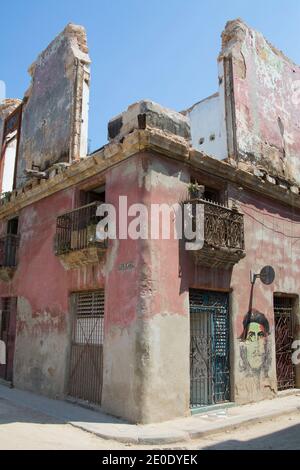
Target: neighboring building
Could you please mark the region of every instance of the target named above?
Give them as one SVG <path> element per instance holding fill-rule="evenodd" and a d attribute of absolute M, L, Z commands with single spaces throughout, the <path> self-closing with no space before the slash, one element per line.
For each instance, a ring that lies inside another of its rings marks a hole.
<path fill-rule="evenodd" d="M 219 62 L 219 92 L 179 114 L 147 100 L 136 103 L 108 123 L 109 143 L 87 156 L 87 117 L 90 63 L 84 28 L 69 24 L 41 55 L 31 68 L 32 84 L 23 101 L 7 100 L 0 106 L 1 172 L 2 203 L 0 207 L 1 234 L 0 251 L 1 340 L 6 344 L 6 365 L 0 365 L 0 377 L 20 388 L 59 398 L 70 397 L 101 405 L 105 411 L 133 422 L 148 423 L 187 415 L 204 407 L 234 402 L 245 403 L 275 397 L 279 390 L 300 387 L 300 367 L 292 362 L 292 342 L 300 339 L 300 103 L 300 69 L 239 19 L 226 24 Z M 185 240 L 143 236 L 136 240 L 123 237 L 100 241 L 96 231 L 98 221 L 97 208 L 105 202 L 115 205 L 118 218 L 126 217 L 127 208 L 119 205 L 119 196 L 127 196 L 127 206 L 140 203 L 150 210 L 153 204 L 183 204 L 187 201 L 204 205 L 204 246 L 196 250 L 186 250 Z M 250 276 L 270 265 L 275 269 L 275 280 L 266 286 L 260 278 L 253 284 Z M 200 183 L 202 193 L 193 199 L 189 196 L 190 183 Z"/>

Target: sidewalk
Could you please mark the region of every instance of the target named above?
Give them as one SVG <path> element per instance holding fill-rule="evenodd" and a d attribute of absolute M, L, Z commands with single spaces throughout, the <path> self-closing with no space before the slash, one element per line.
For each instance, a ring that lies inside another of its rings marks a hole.
<path fill-rule="evenodd" d="M 192 417 L 177 419 L 162 423 L 147 425 L 132 425 L 98 411 L 94 411 L 65 401 L 54 400 L 27 392 L 8 388 L 0 384 L 0 399 L 4 399 L 19 406 L 31 409 L 50 417 L 60 423 L 67 423 L 73 426 L 94 434 L 104 439 L 114 440 L 122 443 L 156 445 L 171 444 L 208 436 L 247 425 L 265 421 L 284 415 L 300 413 L 300 390 L 296 390 L 288 394 L 280 394 L 278 398 L 248 405 L 231 407 L 194 415 Z"/>

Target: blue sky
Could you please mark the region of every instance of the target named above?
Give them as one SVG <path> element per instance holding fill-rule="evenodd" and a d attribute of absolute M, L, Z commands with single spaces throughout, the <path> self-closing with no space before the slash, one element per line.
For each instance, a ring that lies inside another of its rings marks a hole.
<path fill-rule="evenodd" d="M 220 35 L 227 20 L 241 17 L 251 26 L 259 30 L 275 45 L 293 59 L 296 63 L 300 63 L 299 33 L 300 15 L 300 0 L 147 0 L 49 0 L 14 0 L 1 3 L 0 80 L 6 81 L 7 97 L 22 97 L 29 84 L 28 68 L 42 49 L 71 21 L 86 27 L 92 64 L 89 135 L 91 151 L 107 142 L 107 122 L 113 116 L 126 109 L 129 104 L 145 97 L 180 111 L 217 90 L 217 70 L 216 59 L 220 49 Z"/>

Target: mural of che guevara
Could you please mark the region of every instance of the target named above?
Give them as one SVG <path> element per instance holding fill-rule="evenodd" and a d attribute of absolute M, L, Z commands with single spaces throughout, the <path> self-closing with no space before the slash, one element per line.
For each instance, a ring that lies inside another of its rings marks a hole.
<path fill-rule="evenodd" d="M 256 375 L 260 374 L 262 372 L 266 377 L 268 374 L 268 370 L 270 366 L 271 359 L 268 337 L 270 334 L 269 322 L 265 315 L 257 310 L 253 309 L 247 313 L 243 321 L 243 332 L 240 337 L 241 345 L 241 369 L 242 369 L 249 374 Z"/>

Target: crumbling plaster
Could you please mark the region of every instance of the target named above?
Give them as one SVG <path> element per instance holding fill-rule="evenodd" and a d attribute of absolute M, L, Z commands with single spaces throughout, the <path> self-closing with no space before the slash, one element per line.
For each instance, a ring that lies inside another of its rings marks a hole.
<path fill-rule="evenodd" d="M 299 292 L 299 244 L 292 245 L 293 237 L 299 237 L 296 211 L 300 206 L 298 185 L 276 185 L 276 180 L 268 180 L 264 172 L 252 174 L 247 166 L 236 169 L 229 164 L 207 156 L 190 147 L 188 119 L 174 113 L 174 122 L 171 114 L 162 108 L 149 109 L 152 104 L 142 110 L 137 104 L 121 120 L 121 125 L 110 143 L 88 158 L 57 171 L 49 181 L 35 181 L 13 193 L 11 201 L 0 207 L 1 219 L 20 210 L 20 224 L 22 228 L 19 264 L 14 278 L 8 284 L 0 283 L 1 294 L 19 296 L 15 368 L 16 382 L 18 386 L 60 397 L 65 391 L 71 313 L 68 298 L 71 292 L 105 287 L 105 323 L 103 405 L 105 410 L 134 422 L 144 423 L 169 419 L 189 414 L 189 288 L 220 290 L 230 293 L 231 301 L 230 317 L 232 334 L 232 399 L 241 402 L 273 396 L 276 392 L 274 333 L 271 305 L 274 290 L 292 294 Z M 73 208 L 77 186 L 90 177 L 102 183 L 105 173 L 107 201 L 116 205 L 119 194 L 129 195 L 128 203 L 179 203 L 185 198 L 190 171 L 203 173 L 222 178 L 230 185 L 229 197 L 238 202 L 240 210 L 245 213 L 246 241 L 246 257 L 231 270 L 212 269 L 195 266 L 192 259 L 177 240 L 110 240 L 105 262 L 66 271 L 54 254 L 53 243 L 57 215 Z M 242 370 L 240 363 L 240 340 L 242 320 L 248 309 L 250 292 L 249 272 L 271 262 L 276 265 L 277 275 L 275 284 L 267 289 L 258 284 L 255 294 L 255 305 L 270 319 L 271 331 L 268 341 L 268 375 L 260 378 L 249 370 Z M 240 62 L 239 79 L 245 81 L 248 73 Z M 146 128 L 141 130 L 139 114 L 146 115 L 142 123 Z"/>
<path fill-rule="evenodd" d="M 31 77 L 31 84 L 24 98 L 21 135 L 17 171 L 17 187 L 23 186 L 26 181 L 24 170 L 31 169 L 33 165 L 43 171 L 56 162 L 70 162 L 87 155 L 87 113 L 83 106 L 88 107 L 89 61 L 85 28 L 70 23 L 51 43 L 39 56 L 29 70 Z"/>
<path fill-rule="evenodd" d="M 18 296 L 17 315 L 17 330 L 16 335 L 14 384 L 18 387 L 54 397 L 64 398 L 67 390 L 68 370 L 68 357 L 70 346 L 70 331 L 72 314 L 69 301 L 69 293 L 80 290 L 94 290 L 104 285 L 104 261 L 72 270 L 65 270 L 54 252 L 54 242 L 57 215 L 72 209 L 75 198 L 75 188 L 69 188 L 23 208 L 18 214 L 21 231 L 20 235 L 19 260 L 15 274 L 9 282 L 0 281 L 0 288 L 1 296 Z M 5 229 L 5 224 L 0 228 Z"/>
<path fill-rule="evenodd" d="M 290 223 L 289 209 L 269 200 L 261 202 L 261 197 L 240 188 L 237 176 L 228 197 L 240 201 L 240 210 L 245 211 L 246 223 L 246 257 L 231 271 L 195 267 L 191 256 L 181 249 L 178 240 L 111 240 L 103 264 L 68 271 L 64 270 L 52 251 L 56 216 L 73 207 L 75 183 L 21 208 L 20 220 L 23 230 L 21 241 L 20 264 L 10 285 L 0 284 L 2 294 L 13 293 L 22 299 L 19 303 L 16 369 L 18 386 L 61 397 L 63 364 L 67 361 L 68 351 L 60 346 L 68 344 L 69 313 L 68 293 L 78 290 L 105 287 L 105 319 L 103 408 L 107 411 L 135 422 L 159 421 L 189 414 L 189 310 L 188 291 L 190 287 L 231 291 L 232 304 L 231 317 L 233 336 L 233 361 L 234 379 L 232 383 L 233 399 L 242 403 L 253 399 L 256 389 L 260 387 L 259 398 L 274 396 L 276 389 L 274 370 L 274 339 L 269 338 L 270 348 L 273 354 L 268 377 L 253 378 L 250 372 L 240 370 L 240 339 L 242 318 L 247 311 L 250 292 L 249 269 L 258 269 L 272 260 L 278 270 L 278 279 L 274 289 L 290 293 L 298 292 L 298 263 L 291 263 L 291 257 L 298 256 L 298 248 L 277 234 L 277 228 Z M 76 168 L 84 170 L 81 174 L 88 186 L 88 176 L 92 177 L 91 183 L 102 182 L 105 170 L 107 202 L 116 204 L 119 194 L 128 194 L 130 203 L 143 202 L 147 205 L 164 202 L 173 204 L 185 198 L 191 168 L 209 172 L 222 177 L 232 174 L 231 166 L 193 151 L 182 156 L 182 144 L 153 131 L 136 131 L 130 135 L 131 159 L 129 142 L 125 140 L 112 148 L 129 152 L 126 158 L 116 158 L 117 165 L 109 165 L 112 152 L 104 149 L 95 157 L 73 165 L 63 173 L 65 177 Z M 273 287 L 267 291 L 258 286 L 255 295 L 255 306 L 264 312 L 270 320 L 272 336 L 274 334 L 270 305 Z M 259 178 L 241 171 L 244 183 L 249 179 L 256 188 Z M 260 222 L 253 232 L 253 216 L 272 229 L 263 231 Z M 135 141 L 147 143 L 143 151 L 137 151 Z M 289 228 L 288 235 L 298 236 L 297 226 Z M 56 335 L 60 340 L 57 356 L 53 340 Z M 41 346 L 43 353 L 43 365 L 36 358 Z M 287 191 L 271 184 L 274 194 Z M 26 375 L 24 363 L 29 364 L 33 371 Z M 53 183 L 58 190 L 61 175 Z M 148 149 L 151 141 L 154 149 Z M 297 218 L 294 207 L 293 217 Z M 124 271 L 122 266 L 130 266 Z M 106 161 L 104 155 L 110 156 Z M 284 247 L 283 255 L 280 246 Z"/>
<path fill-rule="evenodd" d="M 162 275 L 161 270 L 168 266 L 174 250 L 178 253 L 178 240 L 125 240 L 119 239 L 117 251 L 107 253 L 107 263 L 110 267 L 106 277 L 105 292 L 106 293 L 103 396 L 102 405 L 106 411 L 125 418 L 132 422 L 147 423 L 166 420 L 189 414 L 189 326 L 186 293 L 178 297 L 179 283 L 176 258 L 172 269 Z M 133 203 L 143 203 L 150 210 L 150 203 L 169 202 L 170 194 L 173 200 L 174 191 L 178 195 L 186 196 L 187 172 L 176 167 L 170 176 L 169 167 L 154 154 L 140 153 L 131 160 L 113 169 L 108 176 L 107 182 L 109 189 L 108 200 L 118 206 L 118 194 L 128 194 L 128 206 Z M 125 271 L 121 266 L 130 266 Z M 116 287 L 119 293 L 116 297 Z M 165 292 L 163 297 L 160 292 Z M 172 181 L 170 185 L 169 175 Z"/>
<path fill-rule="evenodd" d="M 300 98 L 300 67 L 296 65 L 281 52 L 276 49 L 264 38 L 262 34 L 248 27 L 241 19 L 228 22 L 222 36 L 222 50 L 218 60 L 224 64 L 229 61 L 225 78 L 228 83 L 227 92 L 227 108 L 230 101 L 233 106 L 231 117 L 235 127 L 235 135 L 229 135 L 229 139 L 235 139 L 235 156 L 240 168 L 262 167 L 272 175 L 279 176 L 300 184 L 300 126 L 299 122 Z"/>
<path fill-rule="evenodd" d="M 141 152 L 153 151 L 172 159 L 202 170 L 230 181 L 235 182 L 241 186 L 266 195 L 285 204 L 300 208 L 299 186 L 280 181 L 260 171 L 253 174 L 248 167 L 236 169 L 228 163 L 206 155 L 190 147 L 187 140 L 163 132 L 158 129 L 146 129 L 144 130 L 136 130 L 117 143 L 113 142 L 106 145 L 86 159 L 76 162 L 69 166 L 56 168 L 51 178 L 47 180 L 32 179 L 23 188 L 13 191 L 10 198 L 0 202 L 0 218 L 2 219 L 10 216 L 20 209 L 49 196 L 63 189 L 70 188 L 88 178 L 102 173 Z"/>

